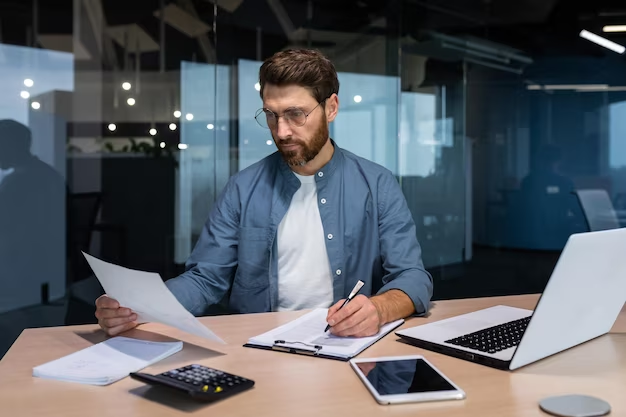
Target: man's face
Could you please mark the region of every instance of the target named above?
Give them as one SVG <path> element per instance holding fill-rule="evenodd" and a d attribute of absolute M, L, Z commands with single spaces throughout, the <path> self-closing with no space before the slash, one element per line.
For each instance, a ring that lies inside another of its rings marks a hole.
<path fill-rule="evenodd" d="M 308 90 L 299 86 L 277 86 L 269 85 L 264 86 L 263 101 L 263 107 L 280 116 L 275 123 L 269 123 L 270 130 L 276 146 L 286 162 L 291 166 L 303 166 L 314 159 L 329 139 L 328 120 L 326 116 L 324 106 L 316 101 Z M 301 126 L 291 122 L 284 117 L 285 112 L 293 114 L 294 109 L 300 110 L 307 116 L 305 123 Z"/>

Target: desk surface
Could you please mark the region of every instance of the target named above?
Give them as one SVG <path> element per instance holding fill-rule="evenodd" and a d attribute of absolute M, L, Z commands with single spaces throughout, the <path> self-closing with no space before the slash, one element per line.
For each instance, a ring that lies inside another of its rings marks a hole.
<path fill-rule="evenodd" d="M 147 324 L 127 333 L 128 336 L 155 340 L 168 340 L 164 335 L 184 340 L 184 350 L 145 370 L 153 374 L 191 363 L 199 363 L 253 379 L 257 382 L 254 389 L 211 405 L 182 401 L 177 396 L 160 393 L 128 377 L 107 387 L 92 386 L 33 378 L 31 374 L 33 367 L 68 354 L 102 340 L 105 336 L 94 325 L 32 329 L 24 331 L 0 363 L 0 404 L 6 416 L 115 416 L 148 416 L 153 417 L 183 415 L 244 416 L 256 415 L 285 417 L 294 415 L 339 416 L 411 415 L 446 416 L 546 416 L 538 408 L 538 401 L 546 396 L 576 393 L 597 396 L 608 401 L 613 409 L 612 415 L 626 415 L 626 319 L 624 309 L 610 334 L 513 372 L 501 371 L 417 348 L 397 341 L 397 336 L 391 334 L 362 353 L 361 357 L 413 354 L 422 354 L 467 392 L 467 399 L 463 401 L 385 406 L 377 404 L 346 362 L 241 347 L 248 338 L 290 321 L 303 313 L 295 312 L 209 317 L 200 319 L 225 340 L 228 345 L 220 345 L 156 324 Z M 405 328 L 499 304 L 534 309 L 538 296 L 527 295 L 435 302 L 429 318 L 408 319 Z"/>

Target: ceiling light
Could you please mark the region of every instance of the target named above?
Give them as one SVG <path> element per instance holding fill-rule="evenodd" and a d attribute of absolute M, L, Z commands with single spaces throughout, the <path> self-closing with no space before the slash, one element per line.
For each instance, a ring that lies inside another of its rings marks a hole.
<path fill-rule="evenodd" d="M 22 91 L 21 90 L 20 95 L 23 99 L 28 99 L 30 97 L 30 93 L 27 91 Z"/>
<path fill-rule="evenodd" d="M 131 106 L 135 105 L 136 102 L 134 98 L 133 99 L 132 97 L 127 99 L 127 103 L 130 107 Z"/>
<path fill-rule="evenodd" d="M 31 104 L 31 107 L 36 110 L 40 109 L 41 106 L 39 102 L 35 101 L 34 100 Z"/>
<path fill-rule="evenodd" d="M 362 97 L 359 95 L 355 95 L 353 98 L 354 102 L 359 103 L 362 101 Z"/>
<path fill-rule="evenodd" d="M 125 90 L 130 90 L 132 86 L 131 85 L 129 82 L 123 82 L 122 84 L 122 88 Z"/>
<path fill-rule="evenodd" d="M 166 146 L 165 142 L 160 142 L 160 148 L 165 148 Z"/>
<path fill-rule="evenodd" d="M 626 25 L 608 25 L 603 27 L 603 32 L 626 32 Z"/>
<path fill-rule="evenodd" d="M 24 85 L 27 87 L 32 87 L 34 85 L 34 81 L 31 79 L 28 78 L 24 80 Z"/>
<path fill-rule="evenodd" d="M 174 123 L 172 123 L 169 125 L 169 129 L 173 131 L 175 131 L 177 127 L 178 126 Z"/>
<path fill-rule="evenodd" d="M 113 123 L 112 123 L 108 125 L 108 129 L 112 132 L 116 130 L 116 125 Z"/>
<path fill-rule="evenodd" d="M 605 89 L 609 87 L 607 84 L 561 84 L 557 85 L 545 85 L 543 88 L 546 90 L 594 90 Z"/>
<path fill-rule="evenodd" d="M 272 141 L 271 140 L 267 140 L 266 143 L 268 145 L 272 145 Z"/>
<path fill-rule="evenodd" d="M 149 134 L 153 136 L 157 134 L 157 130 L 155 128 L 152 128 L 149 130 Z"/>
<path fill-rule="evenodd" d="M 207 129 L 211 130 L 214 129 L 214 125 L 212 124 L 207 124 Z"/>
<path fill-rule="evenodd" d="M 185 119 L 189 121 L 193 120 L 194 117 L 193 114 L 189 113 L 187 114 L 186 114 L 185 118 L 187 118 Z"/>
<path fill-rule="evenodd" d="M 177 111 L 174 111 L 173 115 L 175 116 L 173 117 L 180 118 L 182 113 L 178 110 L 176 110 Z"/>
<path fill-rule="evenodd" d="M 184 150 L 188 148 L 188 145 L 183 143 L 179 143 L 178 146 L 178 147 L 180 150 Z"/>
<path fill-rule="evenodd" d="M 617 53 L 622 54 L 626 51 L 626 47 L 622 45 L 618 44 L 600 36 L 592 33 L 586 30 L 582 30 L 579 36 L 590 41 L 613 51 Z"/>

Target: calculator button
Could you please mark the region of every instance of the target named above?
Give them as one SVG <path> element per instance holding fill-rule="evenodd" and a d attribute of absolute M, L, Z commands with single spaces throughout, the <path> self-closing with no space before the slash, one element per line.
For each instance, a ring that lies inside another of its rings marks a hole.
<path fill-rule="evenodd" d="M 216 393 L 218 393 L 223 391 L 222 387 L 218 386 L 214 389 L 215 394 Z"/>

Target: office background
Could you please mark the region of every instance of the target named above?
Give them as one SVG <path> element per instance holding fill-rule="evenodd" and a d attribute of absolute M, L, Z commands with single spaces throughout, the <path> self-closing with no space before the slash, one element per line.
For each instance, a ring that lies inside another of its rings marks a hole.
<path fill-rule="evenodd" d="M 276 51 L 295 46 L 318 48 L 334 61 L 340 77 L 340 112 L 330 131 L 339 146 L 386 166 L 397 176 L 414 217 L 426 267 L 435 278 L 434 300 L 541 292 L 569 235 L 594 228 L 574 191 L 592 189 L 603 210 L 595 219 L 614 228 L 626 225 L 626 56 L 580 37 L 583 29 L 626 45 L 626 33 L 602 31 L 605 25 L 626 25 L 626 6 L 617 1 L 507 0 L 231 0 L 110 0 L 0 1 L 0 119 L 13 119 L 29 128 L 32 138 L 30 152 L 54 170 L 67 189 L 54 198 L 38 199 L 47 192 L 35 173 L 17 193 L 1 194 L 19 167 L 0 169 L 0 261 L 0 358 L 24 328 L 95 322 L 93 301 L 102 291 L 79 251 L 130 267 L 157 272 L 166 280 L 180 273 L 213 204 L 229 176 L 276 150 L 268 131 L 258 127 L 253 116 L 261 104 L 257 77 L 260 63 Z M 1 139 L 0 156 L 14 154 Z"/>

